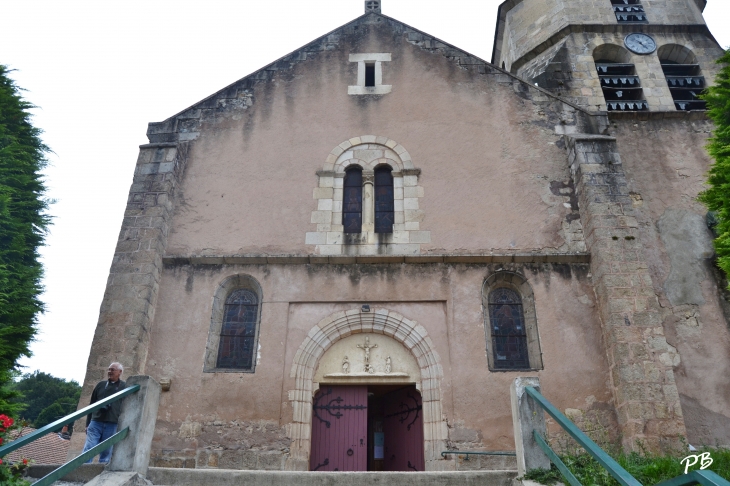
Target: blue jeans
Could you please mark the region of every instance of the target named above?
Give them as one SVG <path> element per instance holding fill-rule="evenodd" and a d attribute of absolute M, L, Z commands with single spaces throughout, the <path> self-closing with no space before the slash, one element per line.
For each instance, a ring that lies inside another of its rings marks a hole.
<path fill-rule="evenodd" d="M 86 440 L 83 452 L 85 452 L 112 436 L 117 431 L 117 423 L 103 422 L 92 420 L 87 428 L 86 435 Z M 112 447 L 102 452 L 99 456 L 99 463 L 108 463 L 111 456 L 113 447 Z M 86 464 L 93 462 L 93 457 L 86 462 Z"/>

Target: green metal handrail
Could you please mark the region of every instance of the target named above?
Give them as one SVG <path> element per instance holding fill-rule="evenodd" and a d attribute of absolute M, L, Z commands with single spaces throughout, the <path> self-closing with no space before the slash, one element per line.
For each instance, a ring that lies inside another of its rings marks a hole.
<path fill-rule="evenodd" d="M 572 486 L 582 486 L 581 484 L 573 474 L 562 461 L 559 457 L 549 446 L 542 436 L 535 430 L 533 430 L 533 436 L 535 440 L 551 461 L 558 469 L 563 476 L 569 483 Z"/>
<path fill-rule="evenodd" d="M 140 385 L 133 385 L 104 399 L 66 416 L 31 433 L 21 437 L 9 443 L 4 446 L 0 447 L 0 458 L 39 438 L 57 430 L 65 425 L 74 421 L 106 406 L 140 390 Z"/>
<path fill-rule="evenodd" d="M 533 387 L 527 386 L 524 391 L 531 397 L 577 442 L 623 486 L 644 486 L 623 468 Z M 697 484 L 704 486 L 730 486 L 730 482 L 711 471 L 703 470 L 697 470 L 660 483 L 654 486 L 687 486 Z M 573 486 L 583 486 L 577 479 L 537 431 L 533 429 L 533 436 L 539 446 L 558 469 L 566 480 Z"/>
<path fill-rule="evenodd" d="M 527 386 L 524 390 L 572 437 L 623 486 L 644 486 L 623 468 L 564 415 L 533 387 Z M 574 477 L 572 478 L 577 482 L 570 484 L 580 485 Z M 549 448 L 548 444 L 544 443 L 545 447 Z"/>
<path fill-rule="evenodd" d="M 34 483 L 34 486 L 48 486 L 52 484 L 77 468 L 88 460 L 122 440 L 128 435 L 129 427 L 126 427 L 87 451 L 51 472 Z"/>

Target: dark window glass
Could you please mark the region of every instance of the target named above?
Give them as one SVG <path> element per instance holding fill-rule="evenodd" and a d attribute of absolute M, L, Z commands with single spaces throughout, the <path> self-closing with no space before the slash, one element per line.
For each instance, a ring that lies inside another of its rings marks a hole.
<path fill-rule="evenodd" d="M 217 367 L 233 369 L 252 369 L 255 352 L 254 348 L 258 310 L 258 298 L 254 292 L 244 289 L 239 289 L 230 294 L 225 304 L 224 317 L 221 331 Z"/>
<path fill-rule="evenodd" d="M 522 302 L 517 292 L 507 288 L 498 288 L 490 293 L 488 301 L 495 369 L 529 369 L 527 339 Z"/>
<path fill-rule="evenodd" d="M 362 233 L 362 169 L 358 168 L 347 169 L 344 179 L 343 198 L 343 224 L 345 233 Z"/>
<path fill-rule="evenodd" d="M 374 63 L 372 64 L 365 64 L 365 87 L 375 87 L 375 67 Z"/>
<path fill-rule="evenodd" d="M 375 174 L 374 179 L 375 185 L 374 189 L 375 193 L 375 233 L 392 233 L 394 221 L 394 200 L 393 179 L 390 167 L 383 167 L 375 170 Z"/>

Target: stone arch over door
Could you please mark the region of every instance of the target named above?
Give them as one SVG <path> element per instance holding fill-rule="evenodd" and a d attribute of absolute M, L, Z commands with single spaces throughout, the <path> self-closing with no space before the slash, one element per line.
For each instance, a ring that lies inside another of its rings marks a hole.
<path fill-rule="evenodd" d="M 422 399 L 424 427 L 424 448 L 426 470 L 443 470 L 447 461 L 442 460 L 440 453 L 445 448 L 448 431 L 442 413 L 441 381 L 443 374 L 440 358 L 424 327 L 396 312 L 377 308 L 364 314 L 360 309 L 337 312 L 325 318 L 312 328 L 296 352 L 293 362 L 290 377 L 295 379 L 295 388 L 288 392 L 293 411 L 293 419 L 290 432 L 292 442 L 286 468 L 290 470 L 308 470 L 311 438 L 312 405 L 314 390 L 313 379 L 319 360 L 334 343 L 345 337 L 359 333 L 373 333 L 386 335 L 398 341 L 410 351 L 417 362 L 420 370 L 420 380 L 416 385 L 420 391 Z"/>

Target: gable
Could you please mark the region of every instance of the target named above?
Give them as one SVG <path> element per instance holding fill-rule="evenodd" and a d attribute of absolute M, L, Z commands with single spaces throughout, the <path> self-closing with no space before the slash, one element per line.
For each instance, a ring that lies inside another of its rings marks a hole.
<path fill-rule="evenodd" d="M 235 111 L 248 109 L 255 102 L 253 92 L 255 88 L 263 83 L 270 83 L 283 73 L 289 73 L 301 64 L 315 59 L 333 51 L 341 50 L 358 38 L 371 26 L 385 27 L 387 34 L 393 37 L 402 37 L 409 43 L 425 51 L 445 57 L 456 67 L 474 74 L 495 76 L 498 82 L 521 86 L 520 90 L 533 91 L 580 110 L 580 108 L 497 67 L 469 53 L 394 19 L 378 13 L 368 13 L 322 36 L 308 44 L 237 81 L 164 121 L 149 123 L 147 134 L 150 143 L 184 141 L 193 139 L 202 120 Z"/>

